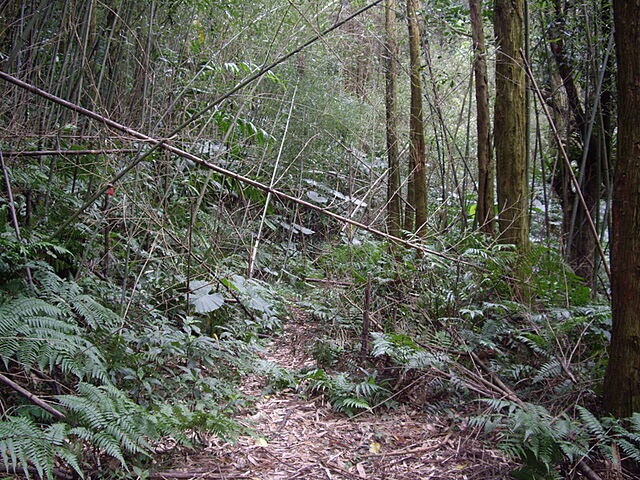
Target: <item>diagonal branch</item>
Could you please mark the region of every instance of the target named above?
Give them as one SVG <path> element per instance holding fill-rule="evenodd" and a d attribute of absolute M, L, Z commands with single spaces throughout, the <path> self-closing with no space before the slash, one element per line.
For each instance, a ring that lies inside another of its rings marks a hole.
<path fill-rule="evenodd" d="M 55 417 L 62 420 L 66 419 L 65 415 L 35 395 L 13 381 L 4 375 L 0 373 L 0 383 L 3 383 L 8 386 L 34 404 L 40 407 Z"/>
<path fill-rule="evenodd" d="M 606 260 L 606 256 L 596 227 L 587 205 L 581 189 L 580 184 L 574 172 L 568 155 L 545 102 L 542 94 L 538 86 L 532 71 L 530 65 L 522 52 L 521 53 L 526 73 L 530 80 L 535 93 L 539 99 L 543 110 L 555 137 L 573 184 L 581 206 L 584 210 L 584 214 L 591 232 L 594 237 L 596 246 L 603 263 L 604 268 L 610 282 L 611 280 L 611 272 L 610 267 Z"/>
<path fill-rule="evenodd" d="M 134 129 L 114 121 L 95 112 L 63 99 L 19 79 L 5 72 L 0 71 L 0 78 L 28 91 L 97 121 L 108 127 L 122 132 L 152 145 L 151 150 L 161 148 L 174 154 L 187 159 L 205 168 L 237 181 L 259 189 L 268 193 L 284 202 L 289 202 L 297 204 L 331 218 L 339 222 L 349 224 L 361 230 L 367 231 L 381 238 L 419 251 L 423 253 L 439 257 L 451 261 L 477 268 L 477 266 L 435 250 L 429 249 L 422 244 L 400 239 L 378 229 L 332 212 L 314 204 L 275 189 L 262 183 L 209 162 L 193 154 L 167 143 L 167 139 L 160 139 L 151 137 Z M 151 152 L 147 151 L 142 155 L 137 157 L 126 167 L 117 174 L 91 197 L 72 218 L 76 218 L 81 211 L 86 208 L 105 191 L 109 183 L 113 184 L 121 178 Z M 52 237 L 60 235 L 65 227 L 69 225 L 68 221 L 56 231 Z"/>

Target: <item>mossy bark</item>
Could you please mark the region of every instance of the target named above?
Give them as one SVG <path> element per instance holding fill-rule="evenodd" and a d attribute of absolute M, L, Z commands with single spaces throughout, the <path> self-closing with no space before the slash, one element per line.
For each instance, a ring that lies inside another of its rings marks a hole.
<path fill-rule="evenodd" d="M 636 0 L 614 0 L 614 14 L 618 72 L 618 126 L 617 160 L 614 178 L 614 192 L 612 208 L 613 219 L 611 241 L 612 301 L 613 328 L 609 363 L 604 382 L 604 406 L 608 412 L 618 417 L 627 417 L 640 410 L 640 237 L 640 148 L 640 122 L 637 115 L 637 110 L 640 103 L 640 51 L 637 47 L 637 38 L 640 31 L 640 3 Z"/>

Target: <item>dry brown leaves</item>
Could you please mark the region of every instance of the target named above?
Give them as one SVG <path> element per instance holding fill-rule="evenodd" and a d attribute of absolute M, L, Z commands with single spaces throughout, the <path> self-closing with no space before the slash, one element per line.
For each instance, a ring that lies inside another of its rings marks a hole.
<path fill-rule="evenodd" d="M 317 400 L 307 400 L 290 391 L 284 391 L 272 396 L 263 397 L 252 409 L 241 414 L 237 420 L 251 428 L 255 435 L 241 437 L 233 445 L 213 438 L 209 446 L 197 454 L 184 456 L 169 469 L 152 475 L 154 479 L 250 479 L 270 480 L 291 479 L 359 479 L 378 480 L 431 479 L 435 480 L 468 479 L 508 479 L 508 471 L 513 468 L 498 452 L 488 449 L 468 431 L 460 431 L 448 420 L 440 420 L 432 415 L 406 408 L 389 411 L 378 415 L 368 414 L 350 418 L 337 414 Z M 271 346 L 264 358 L 287 368 L 295 368 L 312 363 L 304 344 L 311 338 L 311 326 L 300 316 L 297 323 L 289 324 L 284 335 Z M 248 391 L 258 387 L 254 380 L 245 386 Z"/>

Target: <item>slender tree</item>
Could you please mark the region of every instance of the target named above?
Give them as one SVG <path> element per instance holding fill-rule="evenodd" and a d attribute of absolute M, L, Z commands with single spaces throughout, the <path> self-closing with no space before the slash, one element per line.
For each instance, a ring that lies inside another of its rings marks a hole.
<path fill-rule="evenodd" d="M 564 163 L 556 171 L 552 181 L 553 188 L 560 201 L 563 214 L 563 238 L 566 257 L 575 272 L 590 284 L 594 281 L 597 239 L 589 227 L 588 216 L 597 221 L 606 176 L 605 167 L 610 152 L 611 123 L 608 119 L 609 99 L 609 90 L 604 79 L 610 76 L 606 42 L 611 33 L 606 21 L 602 22 L 605 47 L 601 55 L 605 60 L 601 69 L 592 69 L 591 61 L 581 72 L 574 68 L 575 61 L 565 42 L 570 28 L 567 24 L 567 19 L 570 14 L 569 6 L 558 0 L 554 2 L 553 21 L 548 31 L 548 43 L 561 80 L 561 85 L 566 97 L 566 111 L 560 113 L 568 118 L 567 127 L 567 142 L 575 147 L 566 149 L 576 167 L 581 191 L 586 207 L 581 206 L 577 194 L 570 180 L 572 174 Z M 581 91 L 593 92 L 583 106 L 583 95 Z M 578 78 L 586 78 L 587 87 L 581 87 Z M 602 6 L 603 12 L 607 12 L 610 6 Z M 604 13 L 604 20 L 609 16 Z M 595 71 L 591 76 L 588 71 Z M 556 102 L 554 108 L 560 107 Z"/>
<path fill-rule="evenodd" d="M 640 198 L 640 122 L 637 115 L 637 110 L 640 103 L 640 51 L 637 47 L 637 41 L 640 30 L 640 3 L 636 0 L 613 0 L 616 49 L 617 60 L 618 112 L 617 158 L 614 179 L 614 189 L 612 210 L 613 218 L 611 241 L 612 299 L 613 329 L 610 350 L 610 358 L 604 381 L 604 405 L 607 411 L 619 417 L 626 417 L 635 412 L 640 412 L 640 348 L 638 344 L 640 337 L 640 260 Z"/>
<path fill-rule="evenodd" d="M 496 0 L 494 6 L 494 27 L 498 49 L 496 60 L 496 94 L 494 128 L 500 239 L 503 243 L 515 244 L 522 252 L 529 249 L 528 196 L 527 173 L 526 94 L 525 74 L 520 62 L 522 51 L 524 47 L 524 0 Z"/>
<path fill-rule="evenodd" d="M 398 135 L 397 101 L 398 55 L 398 45 L 396 31 L 396 26 L 395 0 L 387 0 L 385 7 L 385 69 L 385 79 L 386 131 L 388 166 L 387 189 L 387 223 L 388 233 L 396 237 L 400 237 L 401 219 L 401 184 L 399 158 Z"/>
<path fill-rule="evenodd" d="M 414 218 L 413 227 L 418 234 L 423 236 L 426 231 L 427 208 L 426 167 L 425 163 L 426 151 L 424 133 L 421 68 L 420 54 L 421 50 L 421 31 L 418 20 L 418 0 L 407 0 L 407 14 L 409 37 L 410 69 L 411 99 L 409 132 L 410 138 L 409 150 L 410 174 L 408 201 L 412 211 L 406 211 L 405 218 L 413 214 Z M 406 226 L 410 225 L 405 221 Z"/>
<path fill-rule="evenodd" d="M 469 0 L 470 13 L 474 54 L 474 71 L 476 104 L 477 126 L 478 196 L 476 214 L 476 221 L 481 231 L 490 235 L 494 235 L 494 175 L 493 156 L 491 140 L 489 100 L 489 92 L 487 74 L 486 51 L 482 17 L 482 0 Z"/>

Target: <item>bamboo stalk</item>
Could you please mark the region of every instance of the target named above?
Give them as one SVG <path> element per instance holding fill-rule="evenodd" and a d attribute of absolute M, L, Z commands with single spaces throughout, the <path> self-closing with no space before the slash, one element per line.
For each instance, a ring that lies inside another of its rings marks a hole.
<path fill-rule="evenodd" d="M 327 210 L 314 204 L 275 189 L 257 181 L 214 164 L 186 151 L 167 143 L 168 139 L 162 139 L 154 138 L 85 108 L 46 92 L 3 71 L 0 71 L 0 78 L 28 91 L 102 123 L 107 127 L 113 128 L 152 145 L 151 149 L 135 159 L 128 166 L 113 177 L 94 194 L 71 218 L 75 219 L 82 211 L 90 206 L 107 188 L 107 184 L 115 184 L 138 163 L 157 148 L 162 148 L 177 155 L 190 160 L 201 166 L 237 181 L 270 193 L 282 201 L 294 203 L 343 223 L 346 223 L 394 243 L 400 244 L 427 254 L 476 268 L 478 266 L 468 262 L 454 258 L 444 253 L 427 248 L 421 243 L 414 243 L 408 240 L 400 239 L 378 229 Z M 70 218 L 53 234 L 51 238 L 59 236 L 70 223 Z"/>
<path fill-rule="evenodd" d="M 24 151 L 0 151 L 1 154 L 7 157 L 27 157 L 50 156 L 90 155 L 109 154 L 121 154 L 134 153 L 138 151 L 137 149 L 89 149 L 75 150 L 60 149 L 56 150 L 46 150 Z"/>
<path fill-rule="evenodd" d="M 522 53 L 526 73 L 530 80 L 535 94 L 539 98 L 541 106 L 549 122 L 550 127 L 556 140 L 564 161 L 567 166 L 569 174 L 584 212 L 589 228 L 594 237 L 597 249 L 600 256 L 609 281 L 611 281 L 611 270 L 609 265 L 606 261 L 606 256 L 604 252 L 598 231 L 592 218 L 585 200 L 578 180 L 574 172 L 568 155 L 545 102 L 543 97 L 529 64 Z"/>

